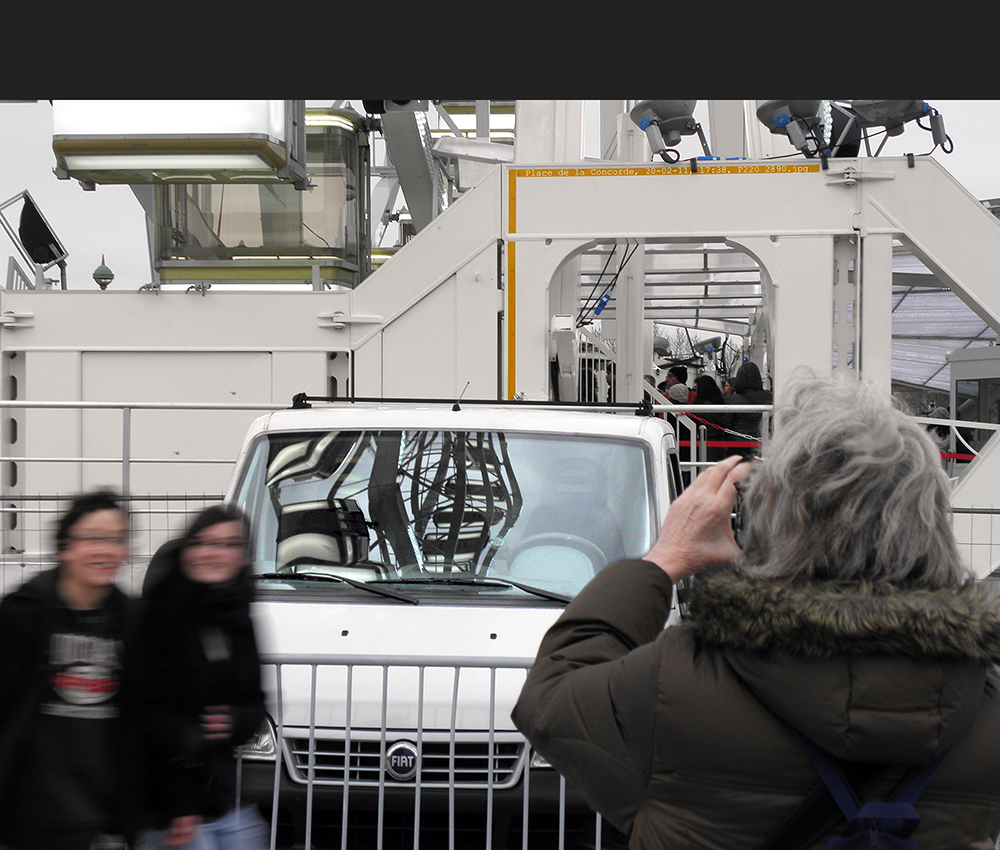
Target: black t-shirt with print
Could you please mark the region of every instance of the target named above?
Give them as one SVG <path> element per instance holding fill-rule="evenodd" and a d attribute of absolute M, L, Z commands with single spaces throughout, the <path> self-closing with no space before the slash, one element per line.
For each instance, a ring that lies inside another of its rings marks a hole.
<path fill-rule="evenodd" d="M 96 830 L 113 830 L 115 824 L 109 822 L 118 787 L 115 730 L 120 707 L 119 695 L 122 657 L 122 638 L 109 610 L 76 611 L 60 605 L 55 610 L 45 658 L 47 681 L 26 762 L 26 774 L 20 790 L 19 812 L 27 823 L 92 827 Z"/>

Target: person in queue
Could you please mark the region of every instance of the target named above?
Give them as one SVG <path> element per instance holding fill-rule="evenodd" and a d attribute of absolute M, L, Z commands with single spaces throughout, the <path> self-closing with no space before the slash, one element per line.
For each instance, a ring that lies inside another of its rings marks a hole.
<path fill-rule="evenodd" d="M 687 386 L 688 374 L 687 368 L 683 365 L 674 365 L 668 369 L 664 382 L 665 386 L 664 394 L 668 395 L 673 399 L 675 394 L 677 399 L 673 403 L 692 403 L 694 396 L 694 390 Z M 685 392 L 686 396 L 685 400 L 680 400 L 679 390 L 672 392 L 672 388 L 676 386 L 681 386 Z"/>
<path fill-rule="evenodd" d="M 645 558 L 611 564 L 590 581 L 545 635 L 512 717 L 532 746 L 582 792 L 589 805 L 630 837 L 630 848 L 725 848 L 770 846 L 781 826 L 828 796 L 802 740 L 830 752 L 851 775 L 868 774 L 870 799 L 885 800 L 907 767 L 942 761 L 915 806 L 920 819 L 912 838 L 923 848 L 993 848 L 1000 828 L 1000 613 L 995 593 L 976 582 L 960 560 L 952 530 L 949 483 L 929 436 L 882 393 L 854 378 L 836 379 L 797 374 L 783 390 L 774 437 L 763 460 L 748 462 L 733 455 L 701 474 L 670 507 L 657 540 Z M 800 847 L 821 848 L 845 826 L 834 805 L 830 817 L 810 816 Z M 689 613 L 680 624 L 665 628 L 677 582 L 694 577 Z M 734 539 L 731 514 L 739 487 L 746 505 L 743 550 Z"/>
<path fill-rule="evenodd" d="M 740 410 L 739 405 L 769 405 L 773 403 L 774 397 L 772 391 L 764 389 L 763 380 L 758 366 L 750 360 L 740 365 L 734 380 L 734 393 L 728 396 L 728 403 L 734 405 L 731 421 L 732 430 L 741 436 L 732 438 L 733 445 L 728 452 L 750 458 L 760 455 L 758 445 L 762 432 L 762 414 L 758 412 Z"/>
<path fill-rule="evenodd" d="M 151 560 L 143 588 L 143 605 L 138 634 L 138 687 L 146 740 L 144 795 L 147 828 L 142 834 L 149 847 L 187 846 L 201 850 L 262 850 L 270 845 L 267 827 L 253 803 L 237 807 L 237 765 L 233 749 L 251 739 L 265 717 L 257 644 L 250 609 L 254 586 L 248 559 L 249 525 L 239 510 L 226 504 L 208 508 L 194 519 L 182 538 L 164 543 Z"/>
<path fill-rule="evenodd" d="M 129 553 L 129 519 L 113 493 L 103 490 L 78 495 L 58 522 L 55 535 L 57 566 L 34 576 L 0 601 L 0 840 L 11 850 L 88 850 L 93 846 L 122 847 L 132 836 L 132 732 L 127 710 L 126 659 L 127 636 L 131 627 L 131 600 L 114 582 Z"/>
<path fill-rule="evenodd" d="M 730 437 L 728 433 L 732 420 L 731 414 L 724 412 L 709 412 L 697 414 L 696 418 L 698 422 L 706 426 L 706 440 L 709 444 L 706 450 L 706 458 L 710 463 L 723 460 L 727 453 L 726 443 Z M 694 385 L 695 395 L 692 404 L 701 405 L 725 405 L 726 401 L 714 377 L 707 373 L 696 378 Z"/>

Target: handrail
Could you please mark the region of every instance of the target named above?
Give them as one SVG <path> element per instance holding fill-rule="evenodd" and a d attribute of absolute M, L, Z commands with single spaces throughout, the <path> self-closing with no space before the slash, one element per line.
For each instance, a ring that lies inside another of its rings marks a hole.
<path fill-rule="evenodd" d="M 166 402 L 146 402 L 124 401 L 95 402 L 79 401 L 60 401 L 0 400 L 0 409 L 7 408 L 96 409 L 150 409 L 171 410 L 175 409 L 224 410 L 284 410 L 290 408 L 290 404 L 262 403 Z"/>

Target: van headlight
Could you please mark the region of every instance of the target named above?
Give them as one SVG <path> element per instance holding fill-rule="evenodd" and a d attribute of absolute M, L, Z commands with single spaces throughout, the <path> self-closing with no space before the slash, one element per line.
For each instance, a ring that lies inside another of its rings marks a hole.
<path fill-rule="evenodd" d="M 265 716 L 264 720 L 256 733 L 244 744 L 238 749 L 244 760 L 267 761 L 274 761 L 277 755 L 276 736 L 273 724 L 270 718 Z"/>

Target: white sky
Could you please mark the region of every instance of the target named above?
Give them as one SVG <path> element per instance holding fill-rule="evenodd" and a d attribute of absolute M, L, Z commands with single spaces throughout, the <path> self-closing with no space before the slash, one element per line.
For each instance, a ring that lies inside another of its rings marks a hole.
<path fill-rule="evenodd" d="M 136 289 L 151 279 L 143 210 L 129 187 L 100 185 L 92 192 L 84 191 L 75 180 L 60 180 L 51 172 L 55 162 L 51 147 L 52 133 L 52 108 L 48 101 L 28 102 L 0 102 L 0 204 L 27 189 L 69 254 L 67 262 L 68 285 L 72 288 L 94 288 L 92 274 L 103 258 L 116 275 L 112 288 Z M 938 151 L 933 156 L 978 199 L 1000 198 L 1000 163 L 993 158 L 1000 138 L 1000 100 L 932 100 L 928 103 L 940 112 L 954 148 L 950 155 Z M 888 142 L 881 155 L 924 154 L 932 147 L 930 134 L 909 123 L 904 134 Z M 689 157 L 701 152 L 695 137 L 685 137 L 679 150 Z M 0 256 L 16 255 L 16 250 L 5 234 L 0 234 Z M 58 269 L 52 269 L 48 276 L 58 275 Z M 588 154 L 594 148 L 587 143 Z"/>

